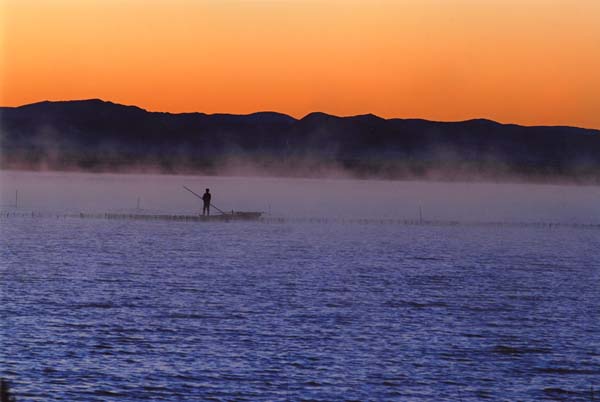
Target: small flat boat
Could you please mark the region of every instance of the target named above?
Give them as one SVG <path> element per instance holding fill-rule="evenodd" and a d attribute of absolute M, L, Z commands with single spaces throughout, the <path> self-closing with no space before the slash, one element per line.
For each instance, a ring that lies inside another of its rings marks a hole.
<path fill-rule="evenodd" d="M 206 202 L 220 213 L 219 215 L 201 215 L 193 220 L 212 221 L 219 221 L 242 220 L 257 220 L 261 218 L 262 212 L 251 212 L 235 211 L 227 212 L 220 209 L 210 203 L 210 198 Z M 204 201 L 202 196 L 186 186 L 182 187 L 196 197 Z M 207 193 L 209 191 L 207 188 Z"/>

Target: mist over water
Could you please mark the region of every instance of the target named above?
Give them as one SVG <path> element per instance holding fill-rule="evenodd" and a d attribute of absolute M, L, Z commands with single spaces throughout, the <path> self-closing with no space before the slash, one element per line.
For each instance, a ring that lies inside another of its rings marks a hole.
<path fill-rule="evenodd" d="M 600 186 L 590 186 L 469 182 L 395 181 L 339 179 L 316 179 L 249 177 L 186 176 L 136 174 L 100 174 L 78 173 L 2 171 L 0 175 L 1 205 L 5 208 L 15 204 L 15 191 L 18 191 L 18 207 L 24 210 L 62 212 L 123 212 L 136 210 L 139 197 L 141 210 L 150 213 L 199 214 L 202 202 L 182 188 L 183 184 L 201 193 L 208 187 L 213 194 L 213 203 L 217 208 L 227 211 L 259 211 L 279 217 L 418 219 L 420 208 L 425 220 L 583 223 L 600 223 Z"/>

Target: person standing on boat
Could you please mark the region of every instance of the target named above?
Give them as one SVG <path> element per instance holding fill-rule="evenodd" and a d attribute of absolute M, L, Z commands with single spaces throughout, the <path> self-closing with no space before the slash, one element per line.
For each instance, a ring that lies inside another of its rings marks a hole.
<path fill-rule="evenodd" d="M 203 203 L 204 203 L 203 208 L 203 216 L 206 215 L 210 215 L 211 195 L 209 190 L 208 187 L 202 197 Z"/>

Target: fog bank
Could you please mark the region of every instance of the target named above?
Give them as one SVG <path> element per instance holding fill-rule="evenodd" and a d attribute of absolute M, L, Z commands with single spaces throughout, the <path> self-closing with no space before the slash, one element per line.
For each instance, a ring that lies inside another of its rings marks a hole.
<path fill-rule="evenodd" d="M 201 209 L 201 201 L 183 189 L 183 184 L 200 193 L 206 188 L 212 189 L 214 205 L 222 210 L 257 211 L 281 217 L 375 218 L 398 219 L 418 219 L 420 209 L 424 219 L 433 220 L 592 223 L 600 223 L 600 187 L 555 185 L 464 182 L 437 182 L 325 179 L 147 175 L 0 171 L 0 201 L 3 209 L 15 209 L 15 191 L 18 191 L 18 209 L 25 211 L 98 212 L 123 212 L 197 214 Z"/>

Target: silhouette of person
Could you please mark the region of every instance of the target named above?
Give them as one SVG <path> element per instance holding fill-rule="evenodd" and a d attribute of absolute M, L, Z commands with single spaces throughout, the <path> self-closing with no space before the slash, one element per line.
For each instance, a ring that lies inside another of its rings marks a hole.
<path fill-rule="evenodd" d="M 203 208 L 203 216 L 206 215 L 210 215 L 211 195 L 209 190 L 208 187 L 203 195 L 202 199 L 204 203 Z"/>

